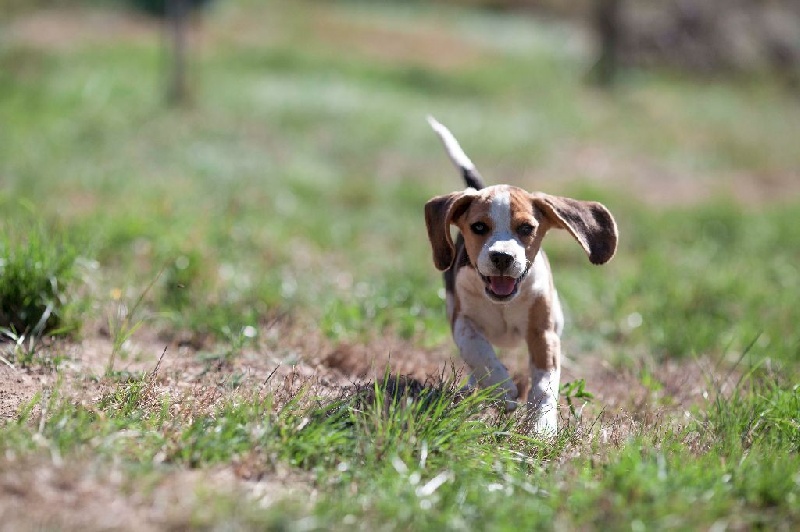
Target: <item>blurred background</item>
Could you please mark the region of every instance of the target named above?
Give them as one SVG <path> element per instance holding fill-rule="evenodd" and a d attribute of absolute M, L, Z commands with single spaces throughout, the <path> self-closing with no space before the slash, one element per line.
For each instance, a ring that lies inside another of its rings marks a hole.
<path fill-rule="evenodd" d="M 800 212 L 800 4 L 792 0 L 590 0 L 312 1 L 0 0 L 0 187 L 6 275 L 0 317 L 17 332 L 65 329 L 103 336 L 108 305 L 128 300 L 161 335 L 201 346 L 212 339 L 247 341 L 280 318 L 339 342 L 386 334 L 429 347 L 447 340 L 440 281 L 432 265 L 421 214 L 426 199 L 463 186 L 424 119 L 430 113 L 449 126 L 490 183 L 506 182 L 534 190 L 603 201 L 617 214 L 622 232 L 620 254 L 606 269 L 592 268 L 567 236 L 551 237 L 547 243 L 571 319 L 570 350 L 613 356 L 681 356 L 710 353 L 736 358 L 744 348 L 789 361 L 800 356 L 794 295 L 800 286 L 797 216 Z M 33 233 L 42 241 L 32 258 L 16 254 L 17 275 L 31 282 L 33 297 L 13 291 L 11 250 L 29 249 Z"/>

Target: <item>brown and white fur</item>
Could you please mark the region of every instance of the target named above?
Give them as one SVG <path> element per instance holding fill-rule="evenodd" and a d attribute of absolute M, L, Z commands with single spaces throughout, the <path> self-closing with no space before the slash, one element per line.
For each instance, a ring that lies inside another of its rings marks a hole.
<path fill-rule="evenodd" d="M 518 391 L 507 370 L 496 356 L 493 346 L 512 347 L 524 339 L 528 346 L 531 387 L 526 401 L 538 418 L 536 427 L 539 432 L 554 433 L 557 428 L 557 409 L 561 364 L 560 338 L 565 322 L 547 258 L 540 248 L 545 235 L 551 228 L 564 229 L 576 239 L 594 264 L 604 264 L 615 254 L 618 235 L 615 220 L 606 207 L 599 203 L 529 192 L 517 187 L 506 185 L 484 186 L 482 179 L 449 130 L 430 116 L 428 121 L 443 142 L 449 156 L 462 173 L 468 189 L 432 198 L 425 206 L 425 218 L 435 266 L 444 273 L 447 307 L 453 337 L 463 360 L 471 368 L 470 385 L 496 386 L 510 410 L 518 405 Z M 454 224 L 460 232 L 454 244 L 450 230 Z"/>

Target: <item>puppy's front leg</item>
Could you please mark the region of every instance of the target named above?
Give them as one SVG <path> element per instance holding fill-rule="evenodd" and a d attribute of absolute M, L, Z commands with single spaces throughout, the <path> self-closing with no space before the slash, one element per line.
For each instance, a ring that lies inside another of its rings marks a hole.
<path fill-rule="evenodd" d="M 549 307 L 543 305 L 539 313 L 533 313 L 537 320 L 529 324 L 527 339 L 529 354 L 531 381 L 531 387 L 528 397 L 528 402 L 538 419 L 534 430 L 541 433 L 556 434 L 558 416 L 557 412 L 560 378 L 560 359 L 561 351 L 560 338 L 557 332 L 561 327 L 558 316 L 554 316 Z"/>
<path fill-rule="evenodd" d="M 455 321 L 453 329 L 454 340 L 458 347 L 462 358 L 472 371 L 470 383 L 486 387 L 497 385 L 505 400 L 507 410 L 513 410 L 517 405 L 518 391 L 507 370 L 497 358 L 493 348 L 468 317 L 458 317 Z"/>
<path fill-rule="evenodd" d="M 534 413 L 538 418 L 535 425 L 536 432 L 547 434 L 555 434 L 557 430 L 558 414 L 557 408 L 560 377 L 560 369 L 542 369 L 531 366 L 531 387 L 528 397 L 528 402 L 534 409 Z"/>

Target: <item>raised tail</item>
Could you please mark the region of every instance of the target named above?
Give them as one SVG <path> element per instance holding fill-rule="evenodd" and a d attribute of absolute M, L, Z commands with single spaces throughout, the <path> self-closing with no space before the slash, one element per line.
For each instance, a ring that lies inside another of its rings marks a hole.
<path fill-rule="evenodd" d="M 449 157 L 461 172 L 467 187 L 478 190 L 485 187 L 483 180 L 472 161 L 466 155 L 456 139 L 448 129 L 429 114 L 427 121 L 442 141 Z"/>

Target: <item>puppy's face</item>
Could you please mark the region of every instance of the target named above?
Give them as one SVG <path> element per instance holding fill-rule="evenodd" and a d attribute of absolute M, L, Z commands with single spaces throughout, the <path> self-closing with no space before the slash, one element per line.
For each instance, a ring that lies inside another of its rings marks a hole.
<path fill-rule="evenodd" d="M 505 185 L 497 185 L 480 190 L 453 222 L 459 229 L 464 237 L 466 252 L 485 284 L 486 295 L 496 302 L 508 302 L 518 295 L 520 282 L 527 276 L 529 267 L 539 250 L 541 239 L 539 232 L 542 216 L 534 207 L 530 194 L 521 189 Z"/>

